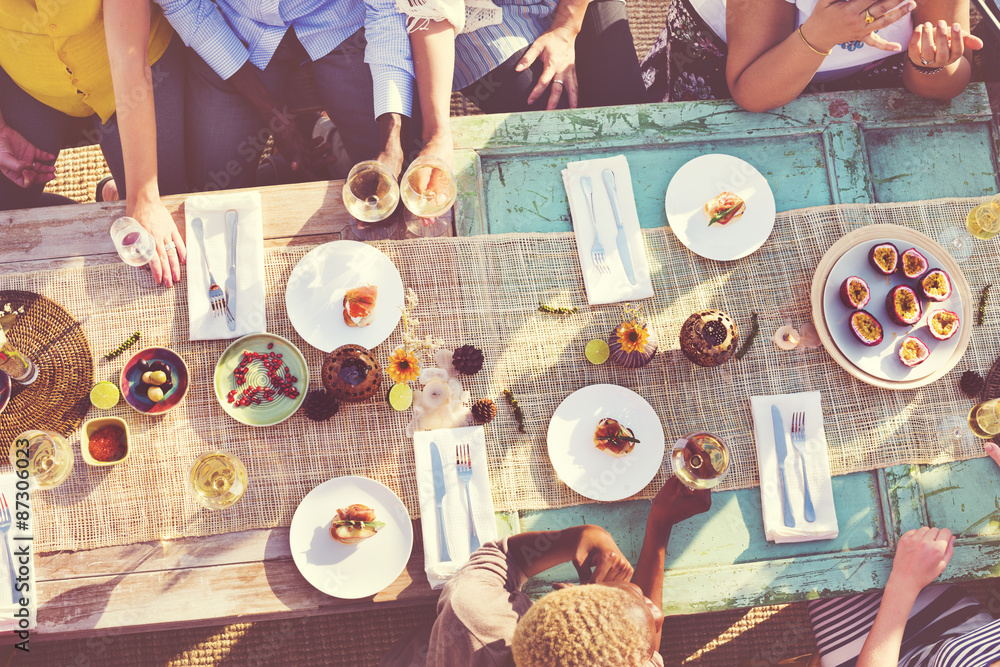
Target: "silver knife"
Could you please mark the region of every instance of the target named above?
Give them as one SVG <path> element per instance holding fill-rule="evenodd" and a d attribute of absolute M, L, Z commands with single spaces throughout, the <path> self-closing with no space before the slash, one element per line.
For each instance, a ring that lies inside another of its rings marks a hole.
<path fill-rule="evenodd" d="M 235 332 L 236 326 L 237 281 L 236 270 L 237 246 L 237 231 L 238 215 L 237 210 L 228 210 L 225 216 L 229 246 L 229 273 L 225 283 L 226 302 L 229 315 L 227 322 L 230 330 Z"/>
<path fill-rule="evenodd" d="M 435 495 L 435 502 L 438 515 L 438 523 L 440 530 L 440 561 L 445 562 L 451 560 L 446 542 L 442 504 L 446 489 L 445 484 L 441 457 L 436 443 L 430 442 L 431 462 Z"/>
<path fill-rule="evenodd" d="M 774 431 L 775 445 L 781 482 L 783 503 L 784 526 L 788 527 L 792 527 L 796 526 L 789 499 L 785 471 L 785 460 L 787 456 L 787 448 L 785 435 L 782 418 L 777 406 L 772 405 L 772 415 Z"/>
<path fill-rule="evenodd" d="M 620 217 L 617 201 L 617 195 L 614 172 L 610 169 L 605 169 L 602 173 L 604 184 L 609 196 L 612 209 L 618 231 L 616 241 L 622 263 L 627 276 L 632 285 L 637 285 L 637 283 L 630 253 L 626 233 Z"/>

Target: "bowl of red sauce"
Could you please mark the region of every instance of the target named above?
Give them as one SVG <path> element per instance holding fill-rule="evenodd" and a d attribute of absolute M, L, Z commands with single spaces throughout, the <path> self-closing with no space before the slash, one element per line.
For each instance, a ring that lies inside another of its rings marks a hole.
<path fill-rule="evenodd" d="M 89 420 L 82 426 L 81 441 L 81 453 L 86 463 L 95 466 L 106 466 L 118 464 L 126 460 L 130 453 L 130 435 L 128 425 L 124 420 L 114 417 L 103 417 Z"/>

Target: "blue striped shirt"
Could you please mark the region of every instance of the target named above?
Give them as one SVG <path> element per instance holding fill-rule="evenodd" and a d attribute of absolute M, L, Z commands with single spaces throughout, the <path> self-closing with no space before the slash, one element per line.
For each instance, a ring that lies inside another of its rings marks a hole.
<path fill-rule="evenodd" d="M 558 0 L 493 0 L 494 4 L 502 9 L 503 23 L 482 27 L 470 33 L 459 34 L 456 39 L 456 52 L 453 88 L 459 90 L 475 82 L 507 60 L 518 51 L 528 46 L 551 26 Z"/>
<path fill-rule="evenodd" d="M 405 26 L 405 16 L 398 13 L 394 0 L 214 0 L 157 0 L 167 18 L 185 44 L 191 47 L 225 80 L 230 77 L 248 61 L 262 70 L 267 66 L 289 27 L 293 27 L 297 37 L 313 61 L 324 57 L 362 27 L 366 28 L 365 62 L 371 67 L 374 84 L 375 117 L 388 112 L 411 115 L 414 81 L 410 44 Z"/>

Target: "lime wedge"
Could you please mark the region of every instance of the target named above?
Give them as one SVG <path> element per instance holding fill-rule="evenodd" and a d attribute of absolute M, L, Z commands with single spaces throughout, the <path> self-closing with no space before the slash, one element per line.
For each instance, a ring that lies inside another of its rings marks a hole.
<path fill-rule="evenodd" d="M 119 401 L 120 394 L 118 388 L 112 383 L 107 381 L 103 381 L 96 384 L 92 389 L 90 393 L 90 399 L 92 404 L 99 409 L 106 410 L 115 406 Z"/>
<path fill-rule="evenodd" d="M 585 350 L 586 358 L 592 363 L 596 365 L 602 364 L 607 361 L 610 355 L 610 349 L 608 343 L 604 340 L 598 338 L 587 343 Z"/>
<path fill-rule="evenodd" d="M 411 406 L 413 398 L 413 391 L 407 383 L 397 383 L 392 388 L 389 393 L 388 397 L 391 407 L 397 411 L 403 411 L 407 409 Z"/>

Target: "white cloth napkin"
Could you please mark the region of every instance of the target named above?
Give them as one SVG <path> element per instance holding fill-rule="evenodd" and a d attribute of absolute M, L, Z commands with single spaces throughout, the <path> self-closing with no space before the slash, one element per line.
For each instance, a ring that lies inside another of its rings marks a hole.
<path fill-rule="evenodd" d="M 458 480 L 455 455 L 457 444 L 469 443 L 473 474 L 470 484 L 472 512 L 480 545 L 498 538 L 487 465 L 487 456 L 484 430 L 482 426 L 468 427 L 418 432 L 414 434 L 414 452 L 424 550 L 425 571 L 432 588 L 440 588 L 469 559 L 471 530 L 469 520 L 470 515 L 465 488 Z M 430 446 L 436 446 L 441 456 L 446 491 L 442 503 L 445 536 L 450 560 L 441 562 L 439 515 L 437 510 Z"/>
<path fill-rule="evenodd" d="M 654 294 L 642 235 L 635 203 L 629 166 L 624 154 L 614 157 L 572 162 L 561 172 L 566 189 L 588 301 L 591 305 L 595 305 L 650 298 Z M 626 275 L 616 242 L 618 231 L 602 173 L 608 168 L 614 172 L 618 206 L 623 226 L 626 231 L 630 255 L 635 272 L 636 285 L 632 285 Z M 594 213 L 599 236 L 610 273 L 599 273 L 592 260 L 595 227 L 587 200 L 581 188 L 580 180 L 585 174 L 592 180 Z"/>
<path fill-rule="evenodd" d="M 31 562 L 27 563 L 27 579 L 17 582 L 19 586 L 28 585 L 22 590 L 15 592 L 12 585 L 10 567 L 6 552 L 0 546 L 0 631 L 7 632 L 30 630 L 36 627 L 37 591 L 34 577 L 35 567 Z M 28 551 L 28 560 L 33 560 L 34 551 L 33 540 L 20 538 L 28 538 L 33 534 L 29 512 L 28 529 L 19 527 L 16 484 L 18 479 L 14 472 L 0 475 L 0 490 L 3 494 L 12 519 L 11 526 L 6 535 L 6 546 L 10 551 L 15 571 L 26 564 L 19 559 L 25 558 L 24 551 Z M 20 621 L 26 617 L 29 627 L 21 627 Z M 21 606 L 19 602 L 23 598 L 28 602 L 27 606 Z M 21 638 L 13 640 L 19 643 Z M 18 602 L 14 601 L 15 594 Z"/>
<path fill-rule="evenodd" d="M 263 236 L 263 225 L 259 192 L 242 192 L 211 195 L 196 195 L 188 198 L 185 203 L 187 259 L 187 289 L 189 309 L 189 340 L 204 340 L 234 338 L 266 331 Z M 229 274 L 228 235 L 225 216 L 230 209 L 238 212 L 236 272 L 237 280 L 236 311 L 234 315 L 236 323 L 235 331 L 229 330 L 225 315 L 215 316 L 208 296 L 210 283 L 202 259 L 202 250 L 191 227 L 192 220 L 199 217 L 203 221 L 205 248 L 211 273 L 222 290 Z"/>
<path fill-rule="evenodd" d="M 835 538 L 839 532 L 832 487 L 826 439 L 823 428 L 820 391 L 772 396 L 752 396 L 751 401 L 759 470 L 763 519 L 766 539 L 778 543 L 811 541 Z M 788 452 L 785 463 L 785 475 L 788 485 L 788 494 L 795 522 L 795 527 L 785 527 L 783 516 L 783 500 L 777 461 L 771 405 L 777 406 L 781 413 Z M 816 514 L 815 522 L 806 522 L 804 515 L 804 495 L 802 477 L 802 458 L 793 448 L 790 436 L 791 417 L 794 412 L 805 412 L 805 456 L 810 492 Z"/>

